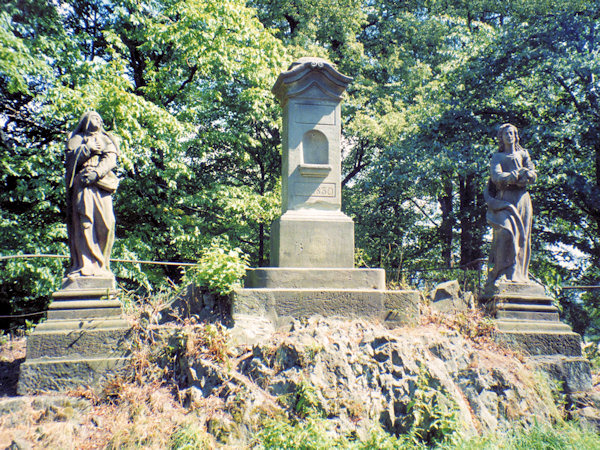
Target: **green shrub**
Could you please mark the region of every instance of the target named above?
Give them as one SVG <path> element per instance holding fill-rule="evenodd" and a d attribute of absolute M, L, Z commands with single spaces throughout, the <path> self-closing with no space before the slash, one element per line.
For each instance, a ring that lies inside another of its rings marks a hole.
<path fill-rule="evenodd" d="M 248 256 L 243 253 L 239 248 L 230 248 L 227 242 L 223 240 L 211 243 L 210 247 L 203 250 L 197 265 L 187 270 L 183 279 L 183 286 L 193 283 L 195 286 L 203 287 L 216 294 L 225 296 L 231 293 L 236 286 L 238 286 L 245 273 L 248 266 Z"/>

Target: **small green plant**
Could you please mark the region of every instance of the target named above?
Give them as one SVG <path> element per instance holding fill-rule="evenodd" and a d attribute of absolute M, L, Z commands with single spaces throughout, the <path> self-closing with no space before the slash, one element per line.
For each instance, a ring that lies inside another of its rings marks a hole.
<path fill-rule="evenodd" d="M 409 437 L 415 445 L 422 445 L 433 446 L 443 444 L 452 444 L 458 437 L 459 423 L 456 413 L 457 408 L 453 401 L 440 389 L 433 388 L 430 384 L 431 376 L 422 368 L 416 382 L 416 390 L 407 406 L 407 414 L 404 419 L 404 426 Z"/>
<path fill-rule="evenodd" d="M 561 420 L 564 414 L 567 401 L 567 397 L 564 391 L 563 386 L 564 382 L 553 379 L 545 372 L 541 370 L 535 370 L 534 375 L 535 384 L 533 387 L 543 401 L 547 408 L 547 411 L 557 420 Z"/>
<path fill-rule="evenodd" d="M 180 426 L 174 431 L 170 437 L 170 448 L 174 450 L 192 450 L 204 448 L 213 448 L 214 444 L 214 439 L 209 434 L 194 423 L 188 423 Z"/>
<path fill-rule="evenodd" d="M 227 242 L 214 242 L 207 248 L 203 250 L 197 265 L 186 271 L 183 280 L 183 287 L 191 283 L 197 286 L 205 287 L 210 291 L 222 296 L 226 296 L 232 292 L 235 287 L 239 285 L 240 281 L 244 276 L 248 265 L 248 256 L 243 253 L 239 248 L 230 248 Z"/>
<path fill-rule="evenodd" d="M 318 342 L 313 342 L 305 348 L 302 354 L 302 364 L 305 368 L 307 366 L 312 362 L 314 362 L 315 357 L 324 350 L 324 346 Z"/>
<path fill-rule="evenodd" d="M 324 413 L 322 405 L 318 397 L 315 387 L 306 380 L 303 377 L 297 385 L 296 394 L 296 402 L 294 407 L 295 411 L 301 418 L 312 417 L 321 417 Z"/>

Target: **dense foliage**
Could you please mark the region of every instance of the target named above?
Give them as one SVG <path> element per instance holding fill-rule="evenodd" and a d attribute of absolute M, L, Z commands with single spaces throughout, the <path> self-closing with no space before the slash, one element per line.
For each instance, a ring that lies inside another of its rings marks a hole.
<path fill-rule="evenodd" d="M 65 137 L 86 109 L 98 109 L 108 129 L 122 139 L 121 186 L 116 196 L 117 242 L 113 257 L 193 262 L 220 242 L 248 253 L 252 265 L 267 265 L 269 222 L 279 213 L 279 109 L 269 91 L 277 75 L 295 58 L 308 55 L 325 56 L 354 79 L 343 106 L 344 208 L 354 219 L 361 262 L 386 268 L 390 281 L 416 283 L 460 275 L 460 271 L 431 271 L 438 267 L 484 269 L 489 236 L 482 193 L 499 123 L 512 122 L 520 129 L 521 142 L 537 164 L 539 179 L 532 193 L 535 211 L 532 273 L 547 285 L 598 284 L 600 261 L 600 113 L 598 95 L 600 71 L 600 9 L 594 1 L 553 2 L 546 0 L 477 1 L 301 0 L 141 0 L 7 0 L 0 9 L 0 183 L 0 253 L 67 253 L 63 206 L 62 157 Z M 60 281 L 61 265 L 55 259 L 1 261 L 0 310 L 7 314 L 38 311 Z M 563 291 L 555 290 L 575 331 L 600 335 L 599 291 Z M 177 267 L 114 265 L 119 281 L 130 287 L 150 289 L 167 276 L 175 280 L 181 276 Z"/>

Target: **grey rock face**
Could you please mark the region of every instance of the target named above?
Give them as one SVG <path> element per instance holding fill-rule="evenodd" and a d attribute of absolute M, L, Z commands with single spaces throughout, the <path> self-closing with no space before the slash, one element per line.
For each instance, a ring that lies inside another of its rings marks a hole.
<path fill-rule="evenodd" d="M 227 401 L 228 396 L 234 396 L 251 379 L 254 389 L 250 403 L 255 405 L 259 397 L 266 403 L 279 396 L 280 403 L 293 407 L 300 396 L 308 390 L 314 402 L 331 423 L 331 428 L 341 433 L 355 432 L 360 436 L 377 424 L 395 434 L 407 432 L 413 420 L 411 409 L 415 398 L 431 402 L 430 407 L 454 416 L 466 433 L 509 429 L 514 421 L 550 422 L 559 415 L 556 407 L 538 393 L 540 379 L 520 361 L 493 351 L 479 348 L 456 332 L 428 327 L 387 330 L 383 326 L 361 321 L 346 321 L 314 317 L 305 321 L 294 321 L 291 332 L 277 334 L 261 341 L 240 359 L 236 369 L 221 373 L 222 383 L 206 390 L 212 383 L 198 375 L 192 383 L 205 395 L 218 394 Z M 216 373 L 200 368 L 206 361 L 189 361 L 197 373 Z"/>

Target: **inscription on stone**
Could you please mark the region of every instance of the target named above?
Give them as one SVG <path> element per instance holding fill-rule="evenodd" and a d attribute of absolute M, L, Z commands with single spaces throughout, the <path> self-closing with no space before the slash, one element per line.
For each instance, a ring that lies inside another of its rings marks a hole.
<path fill-rule="evenodd" d="M 306 103 L 299 103 L 294 106 L 295 122 L 305 124 L 335 125 L 335 107 L 328 105 L 318 105 Z"/>
<path fill-rule="evenodd" d="M 300 182 L 296 182 L 294 186 L 296 195 L 308 197 L 335 197 L 335 183 L 320 183 Z"/>

